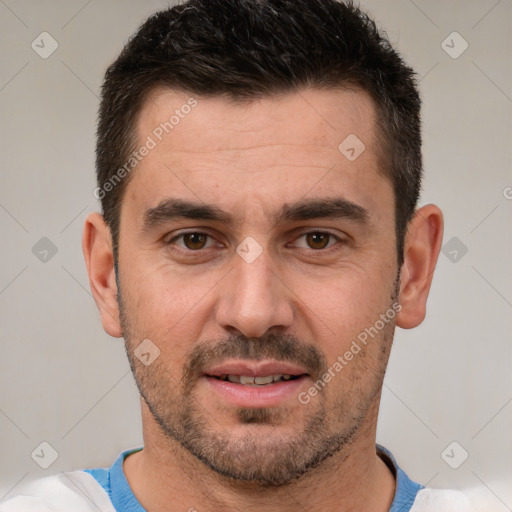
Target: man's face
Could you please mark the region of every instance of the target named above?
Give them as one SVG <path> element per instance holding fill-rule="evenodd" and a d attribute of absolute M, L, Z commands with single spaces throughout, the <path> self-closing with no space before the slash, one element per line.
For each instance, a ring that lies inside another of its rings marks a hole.
<path fill-rule="evenodd" d="M 375 114 L 371 100 L 363 91 L 306 91 L 239 105 L 220 98 L 197 98 L 197 107 L 181 109 L 190 99 L 186 94 L 161 89 L 153 93 L 144 106 L 137 125 L 139 147 L 151 137 L 158 143 L 137 166 L 122 203 L 119 246 L 119 295 L 123 333 L 136 382 L 152 416 L 150 428 L 161 431 L 172 444 L 178 443 L 213 469 L 234 478 L 280 485 L 292 480 L 334 454 L 374 422 L 395 324 L 393 318 L 381 320 L 396 299 L 397 264 L 392 185 L 377 169 Z M 161 352 L 150 365 L 143 364 L 134 352 L 144 339 Z M 158 142 L 159 124 L 169 120 L 178 108 L 181 118 Z M 368 343 L 352 343 L 364 332 Z"/>

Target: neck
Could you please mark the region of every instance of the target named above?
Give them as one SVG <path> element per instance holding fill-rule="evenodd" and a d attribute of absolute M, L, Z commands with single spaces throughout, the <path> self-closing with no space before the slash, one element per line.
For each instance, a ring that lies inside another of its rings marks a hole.
<path fill-rule="evenodd" d="M 198 460 L 180 445 L 164 437 L 152 422 L 151 415 L 143 403 L 143 418 L 144 430 L 144 449 L 127 457 L 123 467 L 128 482 L 137 499 L 148 512 L 165 512 L 171 510 L 197 510 L 203 512 L 212 512 L 220 510 L 231 512 L 247 509 L 257 512 L 270 511 L 290 512 L 298 507 L 305 510 L 314 510 L 320 507 L 325 511 L 348 512 L 388 512 L 394 495 L 395 481 L 390 470 L 376 453 L 375 438 L 377 403 L 369 413 L 350 444 L 302 477 L 285 486 L 265 487 L 255 483 L 241 482 L 221 476 Z"/>

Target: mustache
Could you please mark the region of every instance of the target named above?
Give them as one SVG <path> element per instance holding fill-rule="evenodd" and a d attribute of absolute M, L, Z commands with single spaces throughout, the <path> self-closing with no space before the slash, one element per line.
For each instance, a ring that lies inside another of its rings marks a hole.
<path fill-rule="evenodd" d="M 259 360 L 272 359 L 279 361 L 295 363 L 306 368 L 310 376 L 316 380 L 327 371 L 327 362 L 325 356 L 318 348 L 311 344 L 306 344 L 293 335 L 282 335 L 270 334 L 262 338 L 250 338 L 243 336 L 234 336 L 216 341 L 205 342 L 193 348 L 187 356 L 182 377 L 182 384 L 187 387 L 204 373 L 204 368 L 209 364 L 227 359 Z"/>

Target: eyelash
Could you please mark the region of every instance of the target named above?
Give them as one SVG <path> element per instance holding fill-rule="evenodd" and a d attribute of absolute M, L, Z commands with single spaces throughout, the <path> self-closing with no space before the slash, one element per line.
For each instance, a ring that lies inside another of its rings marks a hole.
<path fill-rule="evenodd" d="M 336 245 L 342 244 L 346 241 L 328 231 L 312 230 L 300 234 L 296 239 L 297 240 L 310 234 L 318 234 L 330 236 L 328 244 L 333 237 L 335 239 L 336 243 L 321 249 L 305 248 L 298 248 L 309 250 L 315 253 L 327 253 L 332 251 L 330 250 L 336 250 Z M 209 239 L 214 239 L 214 237 L 207 233 L 198 231 L 189 231 L 187 232 L 183 232 L 175 236 L 165 243 L 169 246 L 173 245 L 176 240 L 182 239 L 187 235 L 195 234 L 202 235 L 206 235 Z M 179 250 L 191 253 L 199 253 L 209 248 L 205 247 L 196 250 L 178 246 Z"/>

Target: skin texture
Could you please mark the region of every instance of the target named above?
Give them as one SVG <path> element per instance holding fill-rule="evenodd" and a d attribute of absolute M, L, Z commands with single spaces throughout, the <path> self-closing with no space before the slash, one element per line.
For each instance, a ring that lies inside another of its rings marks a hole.
<path fill-rule="evenodd" d="M 125 459 L 124 470 L 131 487 L 144 508 L 152 512 L 168 510 L 296 510 L 299 502 L 304 510 L 387 511 L 394 496 L 394 476 L 375 453 L 375 432 L 383 379 L 395 327 L 412 328 L 421 323 L 442 237 L 442 212 L 432 204 L 418 210 L 407 231 L 403 267 L 397 268 L 393 190 L 390 182 L 378 169 L 374 105 L 363 90 L 309 90 L 238 104 L 223 98 L 196 98 L 198 105 L 138 163 L 127 187 L 121 209 L 118 289 L 114 273 L 111 235 L 99 213 L 89 214 L 84 225 L 83 246 L 91 287 L 106 333 L 126 340 L 127 353 L 141 394 L 144 450 Z M 234 359 L 269 361 L 286 359 L 303 367 L 308 374 L 297 391 L 275 406 L 251 408 L 229 403 L 209 386 L 203 374 L 207 365 Z M 214 205 L 233 216 L 230 222 L 178 218 L 143 229 L 144 212 L 170 197 Z M 347 217 L 275 221 L 273 215 L 302 200 L 342 198 L 365 210 L 365 221 Z M 143 143 L 156 127 L 189 100 L 187 93 L 158 89 L 149 96 L 137 123 L 138 140 Z M 399 302 L 400 310 L 306 405 L 297 399 L 298 391 L 304 392 L 351 347 L 353 340 Z M 337 149 L 349 134 L 356 134 L 367 149 L 352 162 Z M 148 367 L 135 356 L 135 349 L 148 338 L 161 352 Z M 235 250 L 250 235 L 263 252 L 248 264 Z M 186 231 L 207 234 L 209 238 L 174 238 Z"/>

